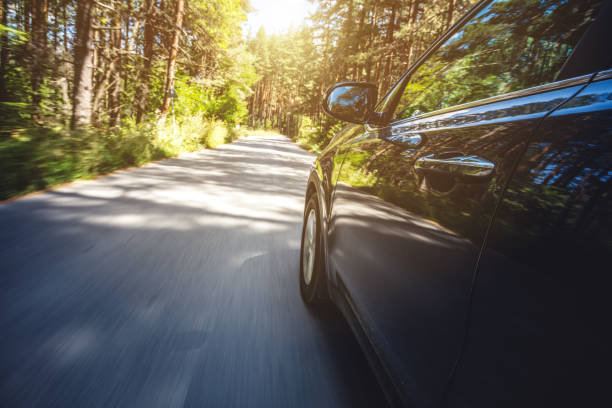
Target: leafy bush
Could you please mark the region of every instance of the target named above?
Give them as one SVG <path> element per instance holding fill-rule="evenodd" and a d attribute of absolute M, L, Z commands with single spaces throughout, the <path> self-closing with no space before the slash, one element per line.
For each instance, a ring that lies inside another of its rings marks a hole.
<path fill-rule="evenodd" d="M 300 119 L 300 127 L 297 135 L 292 137 L 293 140 L 305 148 L 316 153 L 323 149 L 330 141 L 338 131 L 342 128 L 343 124 L 332 118 L 324 117 L 323 118 L 320 123 L 315 123 L 307 116 L 302 116 Z"/>
<path fill-rule="evenodd" d="M 100 133 L 94 129 L 88 130 L 71 131 L 61 126 L 51 127 L 35 126 L 1 131 L 0 136 L 0 200 L 42 189 L 81 178 L 89 178 L 121 168 L 142 165 L 150 161 L 178 155 L 183 152 L 215 147 L 221 144 L 235 140 L 240 134 L 236 129 L 227 127 L 222 121 L 203 121 L 200 116 L 185 116 L 177 118 L 175 125 L 170 118 L 163 124 L 148 123 L 140 125 L 131 120 L 125 120 L 122 127 L 105 133 Z"/>

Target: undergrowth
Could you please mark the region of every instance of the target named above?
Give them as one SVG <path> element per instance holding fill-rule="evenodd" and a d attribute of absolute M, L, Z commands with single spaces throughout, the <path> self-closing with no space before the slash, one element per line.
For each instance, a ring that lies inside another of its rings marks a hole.
<path fill-rule="evenodd" d="M 95 129 L 85 130 L 70 130 L 62 125 L 49 126 L 31 125 L 24 127 L 14 127 L 4 120 L 5 126 L 0 127 L 0 200 L 55 186 L 59 184 L 81 179 L 92 178 L 122 168 L 142 165 L 153 160 L 157 160 L 204 148 L 213 148 L 221 144 L 231 142 L 240 136 L 240 130 L 226 126 L 222 121 L 205 121 L 195 115 L 178 118 L 175 123 L 170 117 L 163 124 L 149 123 L 138 125 L 133 122 L 125 121 L 120 128 L 103 132 Z"/>

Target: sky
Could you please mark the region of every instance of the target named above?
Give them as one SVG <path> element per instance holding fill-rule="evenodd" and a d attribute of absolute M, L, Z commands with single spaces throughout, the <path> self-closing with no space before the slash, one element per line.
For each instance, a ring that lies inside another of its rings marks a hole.
<path fill-rule="evenodd" d="M 250 30 L 253 36 L 262 25 L 267 33 L 278 33 L 286 31 L 292 26 L 297 27 L 302 24 L 309 14 L 316 9 L 316 5 L 306 0 L 250 0 L 251 5 L 256 11 L 249 13 L 247 22 L 245 23 L 244 30 L 245 35 Z"/>

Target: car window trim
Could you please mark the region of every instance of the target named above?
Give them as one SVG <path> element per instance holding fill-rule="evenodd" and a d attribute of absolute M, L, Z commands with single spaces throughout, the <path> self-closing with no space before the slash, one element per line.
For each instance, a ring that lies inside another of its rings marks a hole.
<path fill-rule="evenodd" d="M 612 69 L 610 69 L 608 70 L 602 71 L 596 74 L 593 80 L 593 82 L 609 79 L 611 79 L 612 77 Z"/>
<path fill-rule="evenodd" d="M 383 123 L 377 124 L 368 124 L 370 128 L 390 126 L 439 114 L 451 112 L 455 110 L 468 108 L 484 104 L 496 102 L 544 92 L 562 87 L 584 84 L 583 77 L 594 80 L 600 80 L 594 77 L 594 71 L 586 74 L 558 80 L 542 85 L 495 96 L 425 113 L 414 117 L 392 120 L 389 116 L 394 113 L 402 93 L 397 91 L 404 87 L 414 72 L 428 58 L 447 40 L 459 30 L 480 11 L 495 0 L 484 0 L 477 4 L 435 42 L 428 49 L 409 69 L 385 95 L 375 108 L 376 112 L 382 112 Z M 582 46 L 587 33 L 585 33 L 562 67 L 560 74 L 571 60 L 575 51 Z M 602 7 L 602 11 L 596 18 L 592 25 L 602 18 L 603 10 L 612 4 L 612 0 L 607 0 Z M 565 81 L 571 85 L 564 85 Z M 391 96 L 393 100 L 386 100 Z M 550 89 L 544 88 L 553 87 Z"/>
<path fill-rule="evenodd" d="M 597 79 L 598 73 L 592 73 L 572 78 L 570 78 L 516 91 L 470 102 L 426 113 L 413 117 L 400 119 L 390 122 L 386 125 L 391 127 L 426 118 L 456 111 L 494 103 L 548 92 L 573 86 L 586 84 L 593 79 Z M 612 69 L 606 75 L 612 78 Z"/>

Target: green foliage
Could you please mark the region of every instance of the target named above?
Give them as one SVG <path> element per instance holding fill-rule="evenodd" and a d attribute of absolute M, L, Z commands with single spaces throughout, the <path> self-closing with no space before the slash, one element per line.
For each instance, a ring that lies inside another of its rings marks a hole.
<path fill-rule="evenodd" d="M 246 99 L 252 94 L 251 86 L 258 79 L 254 67 L 254 58 L 243 43 L 241 26 L 250 7 L 247 0 L 186 1 L 175 62 L 174 87 L 178 95 L 173 101 L 173 110 L 160 122 L 162 104 L 171 56 L 172 40 L 177 28 L 172 23 L 178 15 L 177 0 L 135 2 L 130 0 L 96 4 L 91 24 L 96 27 L 93 44 L 95 50 L 94 71 L 88 86 L 92 91 L 90 106 L 94 113 L 79 132 L 67 129 L 75 102 L 75 73 L 78 57 L 75 53 L 77 37 L 77 10 L 82 3 L 71 1 L 54 4 L 47 11 L 25 17 L 18 13 L 31 7 L 25 0 L 16 0 L 8 7 L 15 11 L 4 15 L 0 30 L 1 61 L 0 82 L 0 200 L 77 179 L 90 177 L 128 166 L 138 166 L 150 161 L 204 148 L 211 148 L 235 140 L 241 133 L 236 127 L 248 114 Z M 45 27 L 47 33 L 41 33 L 36 27 Z M 114 39 L 120 29 L 119 42 Z"/>
<path fill-rule="evenodd" d="M 248 113 L 246 99 L 252 92 L 250 87 L 257 78 L 253 66 L 253 58 L 244 47 L 237 47 L 227 51 L 227 56 L 219 62 L 224 65 L 214 79 L 188 76 L 180 73 L 175 80 L 175 89 L 178 95 L 174 102 L 174 110 L 177 115 L 199 115 L 209 120 L 220 120 L 231 126 L 241 123 Z M 164 84 L 158 81 L 153 89 L 161 88 Z"/>
<path fill-rule="evenodd" d="M 20 45 L 28 41 L 28 35 L 26 32 L 15 29 L 2 24 L 0 24 L 0 36 L 5 35 L 8 37 L 8 45 L 11 46 Z"/>
<path fill-rule="evenodd" d="M 556 15 L 563 11 L 563 7 L 550 9 L 551 5 L 545 2 L 517 0 L 507 0 L 494 3 L 469 22 L 424 62 L 412 75 L 402 94 L 396 119 L 406 118 L 420 114 L 543 84 L 553 81 L 579 37 L 576 32 L 582 24 L 583 17 L 574 19 L 573 30 L 553 22 Z M 577 17 L 584 13 L 576 13 Z"/>
<path fill-rule="evenodd" d="M 206 148 L 212 148 L 224 143 L 230 142 L 239 136 L 235 129 L 229 129 L 222 121 L 204 121 L 198 116 L 179 117 L 174 127 L 170 119 L 162 125 L 147 124 L 137 125 L 133 120 L 124 122 L 123 126 L 111 132 L 100 133 L 94 129 L 71 131 L 62 126 L 48 127 L 41 126 L 17 129 L 3 132 L 0 137 L 0 172 L 3 176 L 0 180 L 0 200 L 53 186 L 78 179 L 94 177 L 118 169 L 131 166 L 140 166 L 152 160 L 175 156 L 181 153 Z"/>
<path fill-rule="evenodd" d="M 310 25 L 291 30 L 283 35 L 267 35 L 262 28 L 248 42 L 248 49 L 255 57 L 255 69 L 260 80 L 253 86 L 254 92 L 249 103 L 249 125 L 254 128 L 263 127 L 273 127 L 317 150 L 327 144 L 339 127 L 336 121 L 326 117 L 321 108 L 322 99 L 327 88 L 337 82 L 346 81 L 363 81 L 377 84 L 381 96 L 436 38 L 473 5 L 477 0 L 457 0 L 450 2 L 431 0 L 410 1 L 380 0 L 314 0 L 318 8 L 310 18 Z"/>

